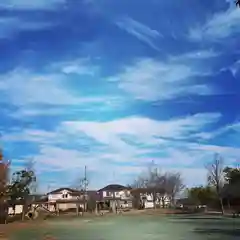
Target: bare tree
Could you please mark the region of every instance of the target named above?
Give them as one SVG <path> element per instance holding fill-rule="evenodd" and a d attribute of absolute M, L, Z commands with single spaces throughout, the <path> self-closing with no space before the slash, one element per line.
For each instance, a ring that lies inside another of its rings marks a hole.
<path fill-rule="evenodd" d="M 166 191 L 165 185 L 166 181 L 166 179 L 165 174 L 161 172 L 159 168 L 155 167 L 155 168 L 150 169 L 148 175 L 147 187 L 149 190 L 150 188 L 153 195 L 154 208 L 156 208 L 156 202 L 158 199 L 159 203 L 161 200 L 163 205 L 165 208 Z"/>
<path fill-rule="evenodd" d="M 206 166 L 207 172 L 208 170 L 207 177 L 208 183 L 209 185 L 214 187 L 218 196 L 218 198 L 220 203 L 222 214 L 224 214 L 224 208 L 222 198 L 222 194 L 221 194 L 224 184 L 224 163 L 223 159 L 219 154 L 215 154 L 214 158 L 212 162 Z"/>
<path fill-rule="evenodd" d="M 8 182 L 8 175 L 10 162 L 8 161 L 9 162 L 4 161 L 3 153 L 0 147 L 0 224 L 2 224 L 6 223 L 7 216 L 7 212 L 8 206 L 6 205 L 6 201 L 8 198 L 8 190 L 7 186 Z"/>
<path fill-rule="evenodd" d="M 136 179 L 132 185 L 132 187 L 137 188 L 142 188 L 146 189 L 146 192 L 151 193 L 153 196 L 154 207 L 156 208 L 156 201 L 158 200 L 162 202 L 162 206 L 165 207 L 165 203 L 167 199 L 168 196 L 172 202 L 170 203 L 174 203 L 175 198 L 177 194 L 181 192 L 184 188 L 183 181 L 180 173 L 169 173 L 171 172 L 165 173 L 161 172 L 159 168 L 151 166 L 150 166 L 146 172 L 142 174 Z"/>
<path fill-rule="evenodd" d="M 178 172 L 174 173 L 170 173 L 170 172 L 165 174 L 165 185 L 164 187 L 168 196 L 170 196 L 171 204 L 175 205 L 175 199 L 177 194 L 178 194 L 184 190 L 185 186 L 183 183 L 183 180 L 181 174 Z"/>
<path fill-rule="evenodd" d="M 235 2 L 236 6 L 240 8 L 240 0 L 235 0 Z"/>
<path fill-rule="evenodd" d="M 30 159 L 26 162 L 25 167 L 26 171 L 30 173 L 32 173 L 33 176 L 33 180 L 30 185 L 29 188 L 31 194 L 36 194 L 37 192 L 38 184 L 36 175 L 35 162 L 33 159 Z"/>
<path fill-rule="evenodd" d="M 129 185 L 130 187 L 135 188 L 144 188 L 148 187 L 146 185 L 146 177 L 142 176 L 144 175 L 139 175 L 133 182 L 133 183 Z"/>

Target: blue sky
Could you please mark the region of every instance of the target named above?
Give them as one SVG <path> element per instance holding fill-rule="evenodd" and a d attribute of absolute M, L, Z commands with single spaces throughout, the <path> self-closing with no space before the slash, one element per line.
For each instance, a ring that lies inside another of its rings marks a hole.
<path fill-rule="evenodd" d="M 5 157 L 12 160 L 12 170 L 22 168 L 29 160 L 34 160 L 41 191 L 51 188 L 74 185 L 76 179 L 83 175 L 84 165 L 87 165 L 90 179 L 90 188 L 99 188 L 106 184 L 114 182 L 126 184 L 132 182 L 135 176 L 143 171 L 152 161 L 164 171 L 178 171 L 182 173 L 186 184 L 190 186 L 202 184 L 206 181 L 205 164 L 213 159 L 214 153 L 220 153 L 224 158 L 226 164 L 233 165 L 238 162 L 240 155 L 240 28 L 240 12 L 230 0 L 167 0 L 33 0 L 0 0 L 0 108 L 1 112 L 0 127 Z"/>

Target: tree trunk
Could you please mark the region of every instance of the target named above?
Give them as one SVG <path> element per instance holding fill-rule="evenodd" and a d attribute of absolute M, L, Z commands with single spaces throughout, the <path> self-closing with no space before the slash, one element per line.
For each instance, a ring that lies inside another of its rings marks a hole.
<path fill-rule="evenodd" d="M 224 209 L 223 202 L 221 197 L 219 197 L 219 200 L 221 208 L 222 215 L 224 215 Z"/>
<path fill-rule="evenodd" d="M 24 202 L 24 204 L 22 210 L 22 221 L 26 220 L 25 219 L 25 215 L 27 211 L 26 208 L 27 210 L 27 203 Z"/>
<path fill-rule="evenodd" d="M 99 212 L 98 207 L 98 203 L 96 201 L 95 206 L 95 213 L 97 216 Z"/>
<path fill-rule="evenodd" d="M 162 199 L 162 208 L 165 208 L 165 200 L 163 196 Z"/>
<path fill-rule="evenodd" d="M 80 207 L 78 203 L 76 205 L 76 215 L 79 216 L 79 209 Z"/>
<path fill-rule="evenodd" d="M 155 190 L 153 194 L 153 199 L 154 209 L 156 209 L 156 195 Z"/>
<path fill-rule="evenodd" d="M 175 204 L 175 195 L 172 195 L 171 198 L 170 203 L 172 208 Z"/>
<path fill-rule="evenodd" d="M 228 205 L 228 209 L 231 210 L 230 199 L 229 198 L 227 199 Z"/>
<path fill-rule="evenodd" d="M 8 208 L 6 211 L 6 207 L 7 209 L 8 207 L 9 206 L 2 201 L 0 203 L 0 224 L 5 224 L 7 220 L 7 216 L 8 212 L 7 213 Z"/>

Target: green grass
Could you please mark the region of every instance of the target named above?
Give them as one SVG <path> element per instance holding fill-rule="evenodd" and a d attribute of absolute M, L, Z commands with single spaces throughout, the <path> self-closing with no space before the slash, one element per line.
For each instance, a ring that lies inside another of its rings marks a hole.
<path fill-rule="evenodd" d="M 134 239 L 141 240 L 172 240 L 170 239 L 179 240 L 204 240 L 209 239 L 224 240 L 226 239 L 231 240 L 240 239 L 240 220 L 238 219 L 217 217 L 184 215 L 185 216 L 164 217 L 166 216 L 120 216 L 93 218 L 88 220 L 79 218 L 78 219 L 58 220 L 48 220 L 48 226 L 44 229 L 39 228 L 28 230 L 21 230 L 11 236 L 10 240 L 28 240 L 32 239 L 37 240 L 43 239 L 46 234 L 54 237 L 59 240 L 136 240 Z"/>

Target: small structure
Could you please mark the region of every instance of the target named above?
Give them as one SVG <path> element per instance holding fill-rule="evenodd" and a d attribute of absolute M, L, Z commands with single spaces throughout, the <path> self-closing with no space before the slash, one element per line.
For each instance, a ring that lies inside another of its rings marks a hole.
<path fill-rule="evenodd" d="M 193 199 L 187 198 L 179 198 L 181 199 L 177 199 L 176 203 L 176 207 L 182 209 L 195 209 L 197 208 L 197 204 L 196 203 Z"/>

